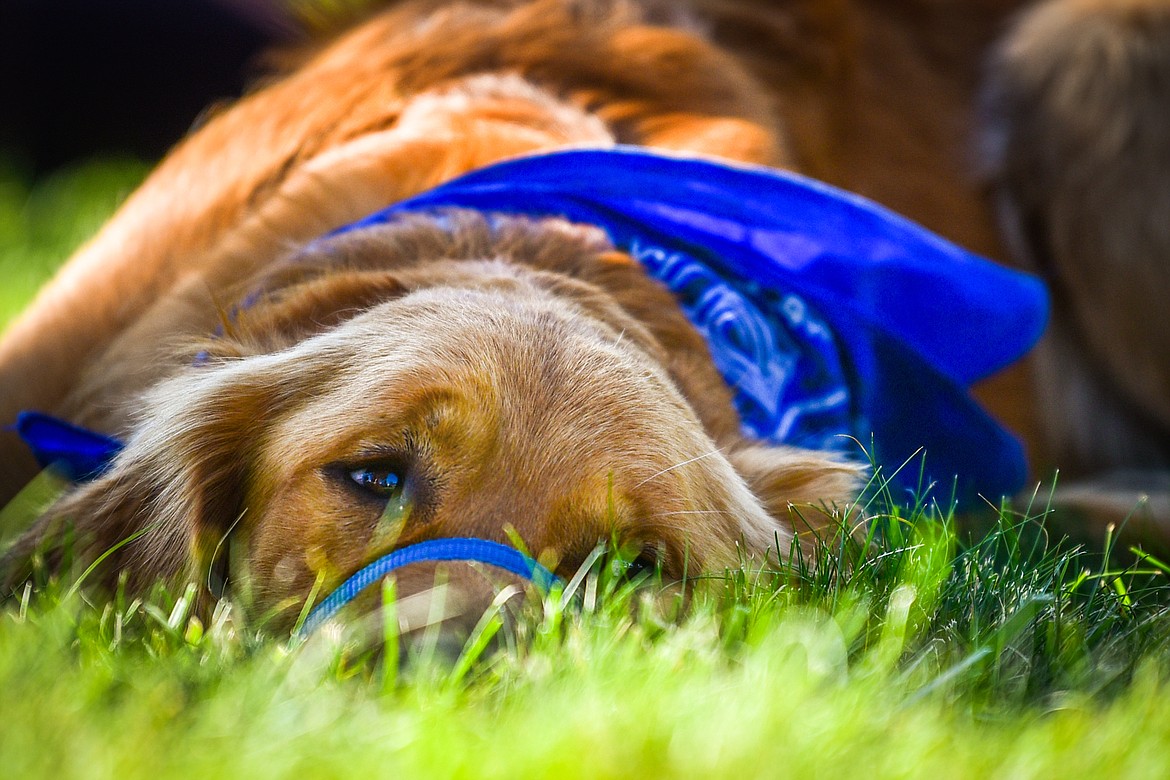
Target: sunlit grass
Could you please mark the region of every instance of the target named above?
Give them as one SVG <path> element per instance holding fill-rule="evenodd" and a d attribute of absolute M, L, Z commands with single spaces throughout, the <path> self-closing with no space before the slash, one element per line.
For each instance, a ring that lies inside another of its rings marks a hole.
<path fill-rule="evenodd" d="M 351 776 L 680 776 L 1053 777 L 1161 777 L 1170 771 L 1170 691 L 1166 678 L 1167 589 L 1158 567 L 1111 568 L 1099 554 L 1024 542 L 1038 523 L 1008 516 L 975 545 L 958 544 L 946 519 L 928 514 L 913 518 L 882 517 L 869 548 L 848 570 L 788 568 L 766 577 L 744 571 L 716 579 L 688 610 L 613 576 L 603 559 L 568 600 L 555 593 L 473 665 L 418 659 L 392 671 L 326 629 L 306 642 L 250 630 L 234 605 L 222 601 L 206 627 L 191 615 L 189 599 L 158 590 L 143 601 L 119 595 L 105 602 L 64 595 L 69 578 L 22 594 L 0 612 L 0 753 L 15 776 Z"/>

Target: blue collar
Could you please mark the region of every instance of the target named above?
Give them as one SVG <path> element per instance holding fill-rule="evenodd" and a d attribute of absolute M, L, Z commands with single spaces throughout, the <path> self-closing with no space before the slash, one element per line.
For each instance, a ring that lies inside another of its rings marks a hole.
<path fill-rule="evenodd" d="M 1039 279 L 993 264 L 860 197 L 787 172 L 617 148 L 565 151 L 518 159 L 480 169 L 336 231 L 346 232 L 388 222 L 403 214 L 462 207 L 490 214 L 558 216 L 604 228 L 615 245 L 637 258 L 651 275 L 673 291 L 688 318 L 707 340 L 714 363 L 731 387 L 746 435 L 767 442 L 860 453 L 854 439 L 863 443 L 887 474 L 924 449 L 926 478 L 956 489 L 958 498 L 1007 495 L 1021 488 L 1027 473 L 1021 445 L 972 401 L 967 386 L 1021 357 L 1040 336 L 1047 318 L 1047 294 Z M 16 428 L 42 462 L 62 461 L 76 474 L 93 476 L 104 464 L 73 460 L 67 449 L 85 432 L 63 423 L 59 436 L 48 417 L 23 417 Z M 110 458 L 109 439 L 93 434 L 83 450 L 99 449 Z M 912 489 L 920 480 L 918 467 L 901 484 Z"/>
<path fill-rule="evenodd" d="M 311 610 L 296 633 L 301 636 L 309 636 L 322 624 L 333 617 L 359 594 L 397 569 L 413 563 L 448 561 L 475 562 L 493 566 L 533 582 L 542 592 L 546 592 L 559 580 L 553 573 L 529 556 L 502 544 L 478 538 L 452 537 L 424 541 L 395 550 L 365 566 L 344 582 Z"/>

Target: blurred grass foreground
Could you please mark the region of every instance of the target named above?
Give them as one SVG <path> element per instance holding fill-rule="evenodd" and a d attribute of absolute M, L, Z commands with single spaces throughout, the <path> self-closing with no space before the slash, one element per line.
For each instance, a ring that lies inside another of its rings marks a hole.
<path fill-rule="evenodd" d="M 529 623 L 506 627 L 487 619 L 454 664 L 426 652 L 426 642 L 400 666 L 328 629 L 306 641 L 266 634 L 237 602 L 222 600 L 206 623 L 191 612 L 191 594 L 157 589 L 146 597 L 86 595 L 73 572 L 0 599 L 0 776 L 15 778 L 251 777 L 561 777 L 1170 778 L 1170 566 L 1139 551 L 1088 551 L 1047 537 L 1042 497 L 1033 508 L 1001 511 L 987 534 L 964 539 L 946 514 L 927 504 L 910 510 L 894 507 L 877 492 L 871 537 L 814 570 L 798 563 L 765 576 L 734 570 L 714 580 L 687 612 L 656 594 L 656 583 L 625 580 L 603 557 L 565 590 L 536 603 Z M 98 161 L 31 185 L 14 166 L 0 166 L 0 316 L 7 323 L 68 252 L 95 230 L 145 171 L 138 163 Z"/>

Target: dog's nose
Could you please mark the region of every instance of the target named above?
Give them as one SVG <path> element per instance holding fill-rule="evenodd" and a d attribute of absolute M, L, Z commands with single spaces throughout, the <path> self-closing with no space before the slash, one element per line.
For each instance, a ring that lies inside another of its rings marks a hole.
<path fill-rule="evenodd" d="M 518 576 L 474 563 L 458 562 L 421 562 L 399 568 L 381 582 L 370 586 L 333 618 L 345 642 L 364 650 L 384 654 L 383 644 L 395 640 L 400 664 L 409 668 L 412 664 L 450 666 L 466 655 L 489 653 L 501 629 L 509 630 L 529 599 L 531 583 Z"/>

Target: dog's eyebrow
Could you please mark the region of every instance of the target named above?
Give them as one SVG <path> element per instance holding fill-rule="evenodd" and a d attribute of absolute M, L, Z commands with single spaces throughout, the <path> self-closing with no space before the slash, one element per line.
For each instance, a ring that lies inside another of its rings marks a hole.
<path fill-rule="evenodd" d="M 721 453 L 724 448 L 717 448 L 684 461 L 674 464 L 651 475 L 632 487 L 635 489 L 661 476 L 674 470 L 698 461 Z"/>
<path fill-rule="evenodd" d="M 348 465 L 351 461 L 355 463 L 402 459 L 407 460 L 413 459 L 413 449 L 410 442 L 406 442 L 402 445 L 386 445 L 380 444 L 363 447 L 349 456 L 343 462 Z"/>

